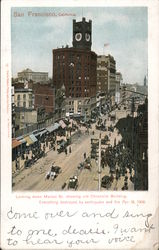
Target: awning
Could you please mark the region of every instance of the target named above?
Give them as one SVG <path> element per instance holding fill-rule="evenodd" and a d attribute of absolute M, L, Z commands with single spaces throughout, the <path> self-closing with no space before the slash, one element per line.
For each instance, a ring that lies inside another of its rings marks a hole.
<path fill-rule="evenodd" d="M 20 137 L 15 138 L 23 144 L 26 143 L 26 140 L 24 140 L 23 136 L 18 136 Z"/>
<path fill-rule="evenodd" d="M 55 123 L 55 124 L 50 126 L 46 128 L 47 131 L 51 133 L 52 132 L 59 128 L 61 126 L 57 123 Z"/>
<path fill-rule="evenodd" d="M 27 144 L 27 146 L 31 145 L 35 142 L 33 141 L 32 140 L 30 137 L 31 136 L 27 136 L 23 138 L 26 140 Z"/>
<path fill-rule="evenodd" d="M 20 144 L 21 146 L 21 142 L 14 138 L 12 140 L 12 148 L 15 148 L 19 146 Z"/>
<path fill-rule="evenodd" d="M 54 125 L 54 129 L 58 129 L 60 127 L 59 123 L 55 123 Z"/>
<path fill-rule="evenodd" d="M 41 130 L 39 130 L 38 132 L 38 130 L 32 133 L 36 136 L 40 136 L 39 135 L 41 136 L 47 132 L 47 130 L 45 129 Z"/>
<path fill-rule="evenodd" d="M 60 125 L 63 129 L 66 128 L 66 125 L 63 120 L 60 120 L 59 123 Z"/>
<path fill-rule="evenodd" d="M 72 117 L 77 118 L 84 117 L 84 115 L 77 113 L 72 115 L 74 116 Z"/>
<path fill-rule="evenodd" d="M 42 136 L 42 135 L 47 133 L 47 130 L 46 129 L 40 132 L 40 136 Z"/>
<path fill-rule="evenodd" d="M 29 135 L 29 136 L 33 142 L 37 142 L 38 141 L 34 134 L 33 134 Z"/>

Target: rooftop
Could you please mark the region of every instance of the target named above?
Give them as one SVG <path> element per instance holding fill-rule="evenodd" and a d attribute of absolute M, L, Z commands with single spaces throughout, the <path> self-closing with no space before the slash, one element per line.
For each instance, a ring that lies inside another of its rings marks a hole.
<path fill-rule="evenodd" d="M 18 88 L 20 89 L 15 89 L 15 93 L 21 93 L 26 92 L 24 93 L 28 92 L 32 92 L 32 89 L 22 88 Z"/>

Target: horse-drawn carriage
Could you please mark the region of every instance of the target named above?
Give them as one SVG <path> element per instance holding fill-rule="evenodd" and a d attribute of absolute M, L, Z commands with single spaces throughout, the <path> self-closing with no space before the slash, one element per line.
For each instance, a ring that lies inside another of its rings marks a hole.
<path fill-rule="evenodd" d="M 64 152 L 68 145 L 68 142 L 64 140 L 62 140 L 60 144 L 59 144 L 57 149 L 58 153 Z"/>
<path fill-rule="evenodd" d="M 110 142 L 108 135 L 104 135 L 106 136 L 102 139 L 101 138 L 101 143 L 102 145 L 106 145 L 109 140 Z"/>
<path fill-rule="evenodd" d="M 91 170 L 91 159 L 89 157 L 85 160 L 84 164 L 84 168 L 87 169 Z"/>
<path fill-rule="evenodd" d="M 106 131 L 106 126 L 102 123 L 103 124 L 96 125 L 96 128 L 97 130 Z"/>
<path fill-rule="evenodd" d="M 68 189 L 75 189 L 76 190 L 78 186 L 78 177 L 76 176 L 74 176 L 70 178 L 69 181 L 68 185 Z"/>
<path fill-rule="evenodd" d="M 58 166 L 56 166 L 52 165 L 50 171 L 48 171 L 45 177 L 45 179 L 49 179 L 54 180 L 62 171 L 60 167 Z"/>

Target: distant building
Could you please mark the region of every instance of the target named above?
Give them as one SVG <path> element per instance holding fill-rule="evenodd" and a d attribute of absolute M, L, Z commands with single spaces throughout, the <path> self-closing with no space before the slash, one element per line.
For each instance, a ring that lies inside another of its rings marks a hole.
<path fill-rule="evenodd" d="M 144 86 L 147 86 L 148 83 L 148 79 L 147 75 L 145 75 L 144 80 Z"/>
<path fill-rule="evenodd" d="M 116 72 L 116 88 L 115 97 L 115 101 L 118 105 L 121 100 L 121 94 L 120 87 L 123 81 L 122 74 L 120 72 Z"/>
<path fill-rule="evenodd" d="M 11 98 L 12 112 L 12 137 L 15 137 L 15 126 L 16 128 L 15 121 L 15 108 L 14 93 L 14 88 L 15 87 L 11 86 Z"/>
<path fill-rule="evenodd" d="M 48 85 L 42 84 L 36 84 L 36 86 L 34 86 L 34 105 L 35 109 L 42 107 L 45 108 L 45 112 L 48 113 L 53 113 L 55 110 L 55 89 Z"/>
<path fill-rule="evenodd" d="M 22 88 L 24 89 L 15 89 L 14 99 L 15 101 L 15 106 L 18 107 L 29 108 L 33 108 L 33 101 L 34 103 L 32 89 L 26 89 Z"/>
<path fill-rule="evenodd" d="M 48 73 L 46 72 L 35 72 L 30 69 L 26 68 L 28 69 L 23 70 L 22 72 L 18 72 L 18 79 L 21 80 L 28 80 L 28 81 L 32 80 L 34 82 L 47 82 L 48 80 Z"/>
<path fill-rule="evenodd" d="M 113 56 L 109 55 L 107 56 L 106 57 L 107 62 L 108 74 L 108 91 L 112 93 L 114 95 L 118 84 L 119 84 L 116 80 L 116 62 Z"/>
<path fill-rule="evenodd" d="M 16 107 L 15 110 L 16 111 L 15 114 L 15 122 L 17 130 L 20 130 L 28 127 L 29 126 L 34 125 L 32 124 L 37 124 L 37 119 L 38 121 L 37 115 L 37 111 L 34 109 L 30 108 Z"/>
<path fill-rule="evenodd" d="M 107 57 L 104 55 L 101 55 L 97 56 L 97 91 L 100 92 L 108 93 L 108 66 Z"/>
<path fill-rule="evenodd" d="M 91 113 L 96 107 L 97 100 L 96 102 L 96 97 L 91 97 L 93 98 L 68 98 L 65 100 L 65 104 L 66 114 L 71 115 L 75 114 L 79 115 L 83 115 L 86 119 L 91 116 Z"/>
<path fill-rule="evenodd" d="M 116 61 L 115 61 L 113 56 L 109 55 L 99 55 L 97 58 L 97 88 L 98 92 L 102 92 L 107 93 L 109 92 L 115 95 L 115 92 L 119 89 L 120 83 L 120 77 L 122 77 L 121 73 L 116 73 Z"/>
<path fill-rule="evenodd" d="M 121 72 L 116 72 L 116 81 L 120 83 L 119 84 L 120 86 L 123 82 L 123 78 Z"/>

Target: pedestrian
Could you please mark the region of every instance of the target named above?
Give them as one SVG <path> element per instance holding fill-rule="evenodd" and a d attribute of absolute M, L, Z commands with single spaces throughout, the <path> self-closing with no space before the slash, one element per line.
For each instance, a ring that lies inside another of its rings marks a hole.
<path fill-rule="evenodd" d="M 86 158 L 86 151 L 84 154 L 84 161 Z"/>
<path fill-rule="evenodd" d="M 67 156 L 67 148 L 65 148 L 65 153 Z"/>
<path fill-rule="evenodd" d="M 71 145 L 69 148 L 69 153 L 71 153 Z"/>
<path fill-rule="evenodd" d="M 116 137 L 114 140 L 114 146 L 116 146 Z"/>

